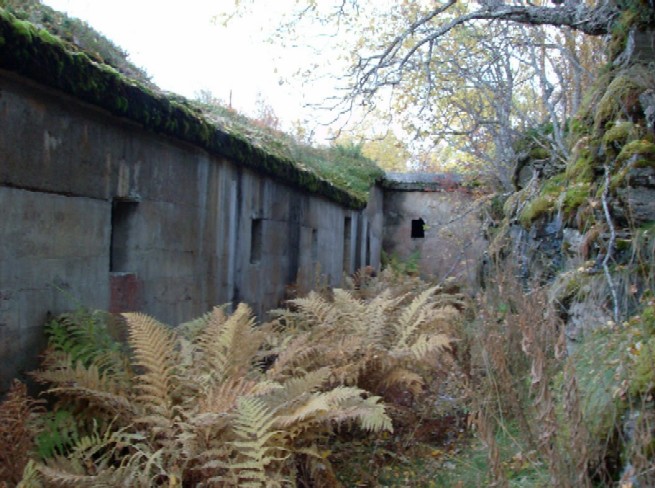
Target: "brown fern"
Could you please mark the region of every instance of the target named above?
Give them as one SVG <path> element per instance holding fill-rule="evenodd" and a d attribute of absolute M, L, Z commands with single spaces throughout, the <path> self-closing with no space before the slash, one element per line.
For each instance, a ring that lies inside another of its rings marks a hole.
<path fill-rule="evenodd" d="M 84 402 L 83 407 L 88 410 L 90 406 L 104 410 L 111 416 L 126 416 L 130 419 L 135 413 L 134 406 L 127 394 L 128 389 L 123 381 L 116 381 L 115 377 L 109 369 L 102 374 L 96 364 L 85 366 L 79 361 L 73 364 L 71 355 L 60 353 L 50 353 L 50 366 L 35 372 L 32 374 L 39 382 L 51 385 L 47 392 L 66 398 L 73 403 Z"/>
<path fill-rule="evenodd" d="M 134 365 L 142 369 L 136 379 L 138 394 L 135 399 L 138 404 L 142 405 L 147 415 L 147 421 L 159 423 L 167 427 L 174 416 L 174 397 L 177 384 L 175 372 L 178 365 L 178 358 L 175 349 L 175 336 L 172 330 L 147 315 L 135 313 L 124 314 L 128 326 L 130 347 L 132 347 L 134 356 Z"/>
<path fill-rule="evenodd" d="M 31 423 L 31 419 L 37 410 L 40 410 L 39 403 L 28 396 L 26 386 L 18 380 L 14 380 L 5 399 L 0 405 L 0 478 L 12 485 L 18 484 L 23 477 L 23 472 L 28 462 L 34 443 L 35 430 Z"/>
<path fill-rule="evenodd" d="M 228 317 L 221 308 L 215 308 L 209 316 L 203 329 L 194 342 L 195 348 L 195 362 L 198 368 L 197 374 L 201 375 L 209 382 L 219 382 L 232 378 L 239 378 L 249 373 L 252 368 L 252 363 L 269 331 L 267 327 L 256 327 L 252 311 L 246 304 L 239 304 L 235 312 Z"/>

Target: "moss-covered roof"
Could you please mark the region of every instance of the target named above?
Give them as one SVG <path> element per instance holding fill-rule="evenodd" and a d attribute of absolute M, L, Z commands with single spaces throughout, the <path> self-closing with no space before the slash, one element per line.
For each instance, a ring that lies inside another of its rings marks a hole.
<path fill-rule="evenodd" d="M 239 164 L 282 180 L 293 185 L 328 198 L 347 207 L 357 209 L 366 206 L 369 187 L 384 174 L 373 162 L 355 155 L 307 147 L 300 159 L 293 159 L 294 151 L 278 141 L 267 138 L 255 140 L 232 124 L 222 124 L 214 117 L 209 117 L 199 108 L 182 97 L 161 93 L 141 82 L 129 78 L 108 65 L 95 61 L 86 53 L 70 49 L 64 41 L 43 28 L 39 28 L 27 21 L 18 19 L 6 10 L 0 7 L 0 68 L 14 72 L 104 109 L 117 116 L 129 118 L 149 130 L 177 138 L 227 158 Z"/>

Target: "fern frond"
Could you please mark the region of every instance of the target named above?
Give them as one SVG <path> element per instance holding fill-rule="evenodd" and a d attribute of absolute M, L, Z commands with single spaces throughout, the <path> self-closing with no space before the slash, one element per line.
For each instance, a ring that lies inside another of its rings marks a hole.
<path fill-rule="evenodd" d="M 427 313 L 430 299 L 438 288 L 438 285 L 425 290 L 414 298 L 410 304 L 403 309 L 398 319 L 396 326 L 397 333 L 394 342 L 394 347 L 399 348 L 408 347 L 412 337 L 427 317 Z"/>
<path fill-rule="evenodd" d="M 345 325 L 356 328 L 361 325 L 361 319 L 367 317 L 367 307 L 364 302 L 353 297 L 352 293 L 343 289 L 333 289 L 333 300 L 332 304 L 335 311 L 335 316 L 339 317 L 340 322 Z"/>
<path fill-rule="evenodd" d="M 40 428 L 39 433 L 36 439 L 37 451 L 40 458 L 47 459 L 66 454 L 79 439 L 79 430 L 78 421 L 70 410 L 59 408 L 53 412 L 49 412 L 39 417 Z"/>
<path fill-rule="evenodd" d="M 39 465 L 37 469 L 42 478 L 51 486 L 67 488 L 81 488 L 92 487 L 111 488 L 117 486 L 112 478 L 112 473 L 105 472 L 100 476 L 73 473 L 64 470 L 51 467 L 47 465 Z"/>
<path fill-rule="evenodd" d="M 48 337 L 49 345 L 60 351 L 70 355 L 74 362 L 81 361 L 85 366 L 94 363 L 102 370 L 109 369 L 120 372 L 125 365 L 121 344 L 112 337 L 108 327 L 108 315 L 104 312 L 96 310 L 79 309 L 74 312 L 63 314 L 46 324 L 45 330 Z"/>
<path fill-rule="evenodd" d="M 269 379 L 276 381 L 280 381 L 297 373 L 298 368 L 305 371 L 308 365 L 312 363 L 312 358 L 322 353 L 323 347 L 315 342 L 310 332 L 305 332 L 284 342 L 281 347 L 275 351 L 279 354 L 272 366 L 267 370 L 266 374 Z"/>
<path fill-rule="evenodd" d="M 18 380 L 14 380 L 5 399 L 0 405 L 0 472 L 2 479 L 13 484 L 18 483 L 23 476 L 23 472 L 28 462 L 29 456 L 34 443 L 35 432 L 30 422 L 38 403 L 31 399 L 27 393 L 27 387 Z"/>
<path fill-rule="evenodd" d="M 113 463 L 122 453 L 126 446 L 134 446 L 143 437 L 137 434 L 126 434 L 121 430 L 113 432 L 110 424 L 103 434 L 97 433 L 97 423 L 90 434 L 79 438 L 71 450 L 67 457 L 56 456 L 36 466 L 43 479 L 50 485 L 66 487 L 76 487 L 99 486 L 104 487 L 127 486 L 149 486 L 142 483 L 137 483 L 137 476 L 132 472 L 127 472 L 125 468 L 125 462 L 118 466 Z"/>
<path fill-rule="evenodd" d="M 312 393 L 318 391 L 326 382 L 329 379 L 331 372 L 327 366 L 314 371 L 310 372 L 298 377 L 293 377 L 285 381 L 280 389 L 272 392 L 268 397 L 278 405 L 281 405 L 297 398 L 307 393 Z"/>
<path fill-rule="evenodd" d="M 369 343 L 378 344 L 384 347 L 389 345 L 389 337 L 393 332 L 393 328 L 390 326 L 393 312 L 405 298 L 405 294 L 395 298 L 391 298 L 391 291 L 388 288 L 368 302 L 367 307 L 367 317 L 365 334 Z"/>
<path fill-rule="evenodd" d="M 220 373 L 224 368 L 227 361 L 226 355 L 224 349 L 226 343 L 230 343 L 234 334 L 234 330 L 225 330 L 224 326 L 227 316 L 223 307 L 214 307 L 211 312 L 204 317 L 202 327 L 197 330 L 194 342 L 197 348 L 198 356 L 197 360 L 201 370 L 208 371 L 217 371 Z M 238 324 L 238 321 L 234 321 L 234 325 Z"/>
<path fill-rule="evenodd" d="M 139 392 L 136 399 L 146 410 L 167 419 L 173 419 L 173 396 L 175 388 L 175 371 L 178 360 L 175 350 L 174 332 L 154 319 L 146 315 L 138 313 L 122 314 L 126 318 L 129 334 L 129 341 L 134 353 L 134 364 L 144 369 L 136 378 Z"/>
<path fill-rule="evenodd" d="M 258 385 L 255 381 L 244 378 L 238 378 L 236 379 L 231 379 L 206 391 L 204 395 L 199 398 L 194 400 L 198 402 L 198 411 L 201 413 L 210 413 L 217 414 L 229 412 L 237 405 L 239 398 L 251 395 L 255 393 Z"/>
<path fill-rule="evenodd" d="M 94 364 L 86 366 L 80 361 L 74 364 L 72 356 L 65 354 L 57 368 L 51 368 L 40 371 L 35 374 L 40 381 L 49 383 L 54 386 L 48 389 L 49 392 L 70 396 L 78 400 L 85 400 L 90 402 L 94 405 L 107 410 L 114 415 L 119 414 L 131 416 L 135 414 L 134 407 L 126 395 L 125 386 L 114 381 L 113 377 L 106 373 L 101 373 L 100 369 Z"/>
<path fill-rule="evenodd" d="M 382 380 L 382 386 L 386 389 L 395 386 L 399 386 L 411 391 L 412 394 L 416 395 L 420 394 L 425 383 L 421 375 L 417 374 L 417 373 L 401 367 L 396 367 L 385 374 Z"/>
<path fill-rule="evenodd" d="M 268 438 L 274 433 L 270 429 L 274 421 L 275 413 L 269 409 L 262 399 L 251 397 L 245 397 L 239 399 L 237 406 L 236 415 L 232 428 L 239 438 L 239 441 L 234 441 L 234 445 L 242 446 L 249 445 L 248 442 L 254 441 L 263 446 Z M 243 453 L 252 458 L 259 458 L 259 453 Z"/>
<path fill-rule="evenodd" d="M 386 412 L 385 405 L 380 401 L 380 397 L 372 396 L 361 400 L 356 404 L 343 409 L 350 416 L 358 419 L 362 428 L 370 432 L 377 432 L 386 431 L 393 432 L 393 425 L 391 419 Z M 340 420 L 337 416 L 335 420 Z"/>
<path fill-rule="evenodd" d="M 433 353 L 439 352 L 450 347 L 451 341 L 447 335 L 443 334 L 438 334 L 426 335 L 422 334 L 417 337 L 415 342 L 408 348 L 409 352 L 413 355 L 416 360 L 421 361 L 427 358 L 427 356 Z"/>
<path fill-rule="evenodd" d="M 210 315 L 204 329 L 197 337 L 195 341 L 199 373 L 207 377 L 210 383 L 222 381 L 230 377 L 241 377 L 248 373 L 251 369 L 254 358 L 265 338 L 268 328 L 264 327 L 256 328 L 252 310 L 245 304 L 239 304 L 235 312 L 228 317 L 220 307 L 215 308 Z"/>
<path fill-rule="evenodd" d="M 261 399 L 251 397 L 239 398 L 236 414 L 232 427 L 237 439 L 229 443 L 237 451 L 237 460 L 229 463 L 229 467 L 239 479 L 239 486 L 264 486 L 267 478 L 267 467 L 276 459 L 271 455 L 273 446 L 269 446 L 269 440 L 277 433 L 271 429 L 275 420 L 275 412 L 269 409 Z"/>
<path fill-rule="evenodd" d="M 295 402 L 285 415 L 279 415 L 275 420 L 275 425 L 280 428 L 285 429 L 294 424 L 303 422 L 309 420 L 320 420 L 333 409 L 338 409 L 339 405 L 348 399 L 354 397 L 359 398 L 363 392 L 361 389 L 352 387 L 339 386 L 326 392 L 315 393 L 310 395 L 306 395 Z"/>
<path fill-rule="evenodd" d="M 16 488 L 42 488 L 43 485 L 41 483 L 38 468 L 36 464 L 33 460 L 29 460 L 23 471 L 22 479 L 20 481 L 16 486 Z"/>
<path fill-rule="evenodd" d="M 293 314 L 287 313 L 286 317 L 293 317 L 296 323 L 300 323 L 305 327 L 311 327 L 316 325 L 331 326 L 336 322 L 336 316 L 333 305 L 316 292 L 312 291 L 304 298 L 299 298 L 289 301 L 290 306 L 298 310 Z"/>
<path fill-rule="evenodd" d="M 365 429 L 373 432 L 385 430 L 393 431 L 391 419 L 386 413 L 384 404 L 380 402 L 380 397 L 374 396 L 367 398 L 363 398 L 365 391 L 359 388 L 340 386 L 326 392 L 315 393 L 304 402 L 286 415 L 279 415 L 275 421 L 275 426 L 289 432 L 293 430 L 292 426 L 316 422 L 328 425 L 332 422 L 339 424 L 356 421 Z"/>

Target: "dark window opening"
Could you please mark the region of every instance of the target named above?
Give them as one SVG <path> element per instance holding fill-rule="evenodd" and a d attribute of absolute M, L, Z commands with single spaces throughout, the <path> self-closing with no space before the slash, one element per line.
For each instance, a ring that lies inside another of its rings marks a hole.
<path fill-rule="evenodd" d="M 411 225 L 411 238 L 425 238 L 425 223 L 422 218 L 412 220 Z"/>
<path fill-rule="evenodd" d="M 350 273 L 351 263 L 351 241 L 352 231 L 351 227 L 352 219 L 349 217 L 345 217 L 344 222 L 344 234 L 343 257 L 343 268 L 346 273 Z"/>
<path fill-rule="evenodd" d="M 262 223 L 262 219 L 252 219 L 251 224 L 251 232 L 250 255 L 250 263 L 255 264 L 260 262 L 262 256 L 263 236 Z"/>
<path fill-rule="evenodd" d="M 115 200 L 112 202 L 111 219 L 110 258 L 110 272 L 128 272 L 128 254 L 130 229 L 132 225 L 138 204 L 137 202 L 128 200 Z"/>
<path fill-rule="evenodd" d="M 311 258 L 313 262 L 317 261 L 318 259 L 318 230 L 316 229 L 312 229 L 311 244 Z"/>
<path fill-rule="evenodd" d="M 371 266 L 371 240 L 370 231 L 367 231 L 366 238 L 365 259 L 365 265 L 369 266 L 370 264 Z"/>

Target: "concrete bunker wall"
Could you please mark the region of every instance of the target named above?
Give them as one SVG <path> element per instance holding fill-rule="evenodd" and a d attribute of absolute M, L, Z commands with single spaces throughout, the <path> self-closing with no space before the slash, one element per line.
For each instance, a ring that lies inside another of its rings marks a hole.
<path fill-rule="evenodd" d="M 228 160 L 171 138 L 143 130 L 140 126 L 15 75 L 0 70 L 0 330 L 0 393 L 17 373 L 33 368 L 43 343 L 42 326 L 47 316 L 82 306 L 116 311 L 141 310 L 173 325 L 200 315 L 216 304 L 239 301 L 249 303 L 258 315 L 278 305 L 292 283 L 304 292 L 322 276 L 332 286 L 340 285 L 343 274 L 366 264 L 378 268 L 382 236 L 382 191 L 373 188 L 368 208 L 356 211 L 244 168 Z"/>
<path fill-rule="evenodd" d="M 474 212 L 474 198 L 468 191 L 457 183 L 448 185 L 434 184 L 427 185 L 393 184 L 384 191 L 384 224 L 383 249 L 389 255 L 408 261 L 413 255 L 418 256 L 419 271 L 422 276 L 440 280 L 449 276 L 453 276 L 470 285 L 475 286 L 477 279 L 477 264 L 487 244 L 482 231 L 482 222 L 478 212 Z"/>

